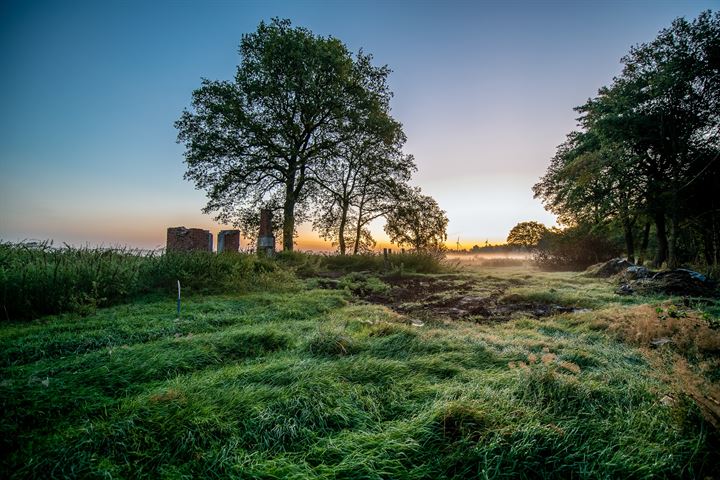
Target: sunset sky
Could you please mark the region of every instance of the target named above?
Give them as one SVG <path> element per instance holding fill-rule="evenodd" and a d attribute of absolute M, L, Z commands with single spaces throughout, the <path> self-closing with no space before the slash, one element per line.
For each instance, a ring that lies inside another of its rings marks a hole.
<path fill-rule="evenodd" d="M 393 116 L 403 123 L 408 139 L 405 152 L 414 154 L 419 170 L 412 182 L 434 197 L 449 216 L 448 243 L 453 246 L 458 237 L 464 246 L 505 241 L 508 231 L 519 221 L 536 220 L 551 226 L 554 220 L 532 196 L 531 187 L 544 172 L 556 147 L 576 124 L 574 109 L 619 73 L 621 57 L 636 43 L 651 40 L 677 16 L 694 17 L 703 10 L 720 8 L 719 1 L 633 2 L 420 2 L 390 1 L 368 2 L 211 2 L 42 2 L 4 0 L 0 6 L 0 103 L 0 240 L 46 239 L 77 244 L 127 245 L 146 248 L 163 247 L 167 226 L 204 227 L 215 233 L 223 227 L 201 212 L 206 196 L 184 180 L 183 147 L 177 144 L 174 124 L 202 78 L 231 79 L 239 60 L 237 49 L 242 34 L 254 31 L 260 21 L 282 16 L 321 35 L 334 35 L 355 51 L 361 48 L 392 69 Z M 301 249 L 330 248 L 304 225 L 297 246 Z M 375 228 L 380 245 L 385 238 L 381 222 Z"/>

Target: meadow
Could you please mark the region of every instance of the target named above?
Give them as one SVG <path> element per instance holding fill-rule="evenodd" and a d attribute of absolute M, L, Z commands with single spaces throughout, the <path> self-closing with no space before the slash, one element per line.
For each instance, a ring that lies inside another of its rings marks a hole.
<path fill-rule="evenodd" d="M 11 478 L 435 478 L 520 478 L 675 477 L 698 478 L 719 476 L 720 301 L 716 300 L 614 295 L 614 282 L 571 272 L 540 272 L 526 265 L 505 267 L 438 263 L 437 259 L 402 257 L 385 266 L 382 257 L 348 258 L 291 254 L 271 261 L 245 255 L 130 258 L 110 256 L 100 262 L 91 251 L 72 253 L 83 262 L 71 262 L 60 252 L 44 251 L 45 260 L 28 261 L 25 275 L 7 259 L 20 253 L 6 245 L 2 282 L 4 311 L 21 312 L 0 322 L 1 476 Z M 53 291 L 48 271 L 74 280 L 77 294 L 86 280 L 90 299 L 51 315 L 10 305 L 36 305 L 35 301 L 8 301 L 8 292 Z M 104 272 L 104 260 L 127 268 L 128 287 L 122 295 L 92 295 L 93 272 Z M 176 311 L 172 277 L 182 274 L 189 288 L 179 318 Z M 223 281 L 208 283 L 198 273 L 211 271 Z M 670 341 L 654 347 L 652 342 L 660 337 Z M 170 273 L 156 264 L 173 265 Z"/>

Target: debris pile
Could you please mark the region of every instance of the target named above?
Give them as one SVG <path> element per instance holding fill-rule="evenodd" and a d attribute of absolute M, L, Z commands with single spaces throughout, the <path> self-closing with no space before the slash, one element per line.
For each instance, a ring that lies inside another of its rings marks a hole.
<path fill-rule="evenodd" d="M 625 277 L 626 281 L 620 285 L 616 293 L 626 295 L 636 293 L 659 293 L 669 295 L 700 297 L 712 297 L 717 295 L 717 285 L 703 274 L 687 269 L 677 269 L 661 271 L 653 274 L 645 269 L 642 275 L 634 277 L 638 271 L 626 272 Z"/>
<path fill-rule="evenodd" d="M 606 262 L 593 265 L 587 268 L 585 274 L 588 276 L 602 278 L 608 278 L 623 272 L 631 267 L 635 267 L 635 265 L 626 259 L 620 258 L 614 258 Z"/>

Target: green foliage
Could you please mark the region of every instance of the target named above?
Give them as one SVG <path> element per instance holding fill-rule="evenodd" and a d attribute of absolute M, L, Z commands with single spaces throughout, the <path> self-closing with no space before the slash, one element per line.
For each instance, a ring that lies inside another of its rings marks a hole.
<path fill-rule="evenodd" d="M 684 262 L 703 262 L 709 265 L 717 264 L 720 250 L 720 219 L 715 187 L 720 181 L 720 169 L 716 160 L 720 151 L 720 120 L 716 112 L 720 109 L 720 63 L 716 57 L 720 45 L 720 13 L 705 11 L 692 21 L 677 18 L 669 28 L 663 29 L 653 41 L 634 46 L 623 59 L 624 71 L 607 87 L 601 88 L 596 96 L 577 108 L 582 131 L 570 133 L 555 155 L 545 175 L 533 188 L 536 197 L 565 224 L 620 229 L 625 239 L 626 253 L 631 259 L 635 253 L 635 226 L 640 221 L 654 223 L 657 242 L 655 262 L 658 267 L 666 260 L 672 269 Z"/>
<path fill-rule="evenodd" d="M 338 287 L 344 288 L 356 295 L 366 295 L 374 293 L 385 293 L 389 291 L 390 287 L 375 276 L 365 274 L 358 272 L 353 272 L 342 277 L 339 281 Z"/>
<path fill-rule="evenodd" d="M 58 248 L 46 243 L 37 245 L 0 243 L 0 311 L 5 320 L 29 319 L 44 315 L 67 312 L 92 313 L 96 308 L 124 302 L 144 294 L 159 292 L 175 295 L 178 279 L 185 294 L 233 292 L 241 292 L 259 289 L 286 289 L 299 288 L 292 274 L 273 263 L 253 255 L 235 254 L 215 254 L 208 252 L 144 252 L 125 249 L 77 248 L 67 246 Z"/>
<path fill-rule="evenodd" d="M 618 256 L 622 250 L 621 245 L 612 241 L 603 231 L 592 231 L 583 226 L 559 230 L 549 230 L 545 232 L 533 254 L 533 262 L 543 270 L 557 271 L 568 270 L 584 270 L 589 266 Z"/>
<path fill-rule="evenodd" d="M 547 231 L 547 227 L 538 222 L 532 221 L 518 223 L 512 228 L 507 238 L 507 244 L 511 246 L 516 246 L 528 248 L 537 246 L 543 236 Z"/>
<path fill-rule="evenodd" d="M 185 111 L 175 125 L 178 130 L 178 141 L 185 144 L 186 178 L 193 181 L 196 187 L 207 191 L 210 199 L 204 211 L 217 213 L 218 220 L 240 223 L 244 230 L 254 223 L 254 214 L 261 205 L 282 213 L 282 241 L 284 250 L 292 250 L 297 210 L 305 211 L 319 191 L 329 192 L 331 205 L 337 200 L 355 203 L 356 189 L 337 189 L 339 179 L 362 177 L 369 181 L 358 183 L 358 190 L 388 174 L 404 181 L 415 165 L 400 150 L 405 139 L 401 125 L 390 117 L 389 100 L 392 95 L 387 84 L 388 66 L 373 66 L 371 57 L 361 51 L 354 57 L 339 39 L 317 35 L 305 28 L 293 26 L 290 21 L 275 18 L 270 23 L 261 22 L 256 31 L 243 35 L 239 50 L 241 62 L 232 81 L 205 81 L 193 93 L 192 108 Z M 385 164 L 380 170 L 356 168 L 358 161 L 364 164 Z M 342 209 L 347 222 L 348 204 Z M 363 217 L 358 223 L 369 221 Z"/>
<path fill-rule="evenodd" d="M 281 252 L 275 257 L 280 264 L 290 267 L 301 277 L 309 277 L 327 272 L 369 272 L 382 273 L 388 271 L 392 273 L 400 270 L 401 264 L 404 272 L 419 273 L 441 273 L 445 268 L 442 261 L 442 255 L 435 252 L 419 252 L 393 253 L 388 255 L 388 262 L 386 266 L 383 254 L 334 255 L 305 253 L 297 252 Z"/>
<path fill-rule="evenodd" d="M 447 231 L 448 219 L 445 211 L 440 209 L 437 203 L 432 197 L 422 194 L 419 188 L 407 190 L 399 200 L 397 205 L 386 216 L 387 222 L 384 228 L 390 238 L 391 242 L 399 246 L 408 246 L 418 252 L 442 252 L 445 248 L 444 243 L 447 239 Z"/>

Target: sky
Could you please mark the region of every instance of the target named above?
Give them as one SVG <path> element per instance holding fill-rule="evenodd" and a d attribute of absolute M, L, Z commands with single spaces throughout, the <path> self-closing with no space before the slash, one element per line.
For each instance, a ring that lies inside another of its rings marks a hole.
<path fill-rule="evenodd" d="M 463 247 L 503 242 L 513 225 L 530 219 L 554 226 L 554 219 L 532 195 L 531 187 L 543 175 L 557 146 L 576 125 L 574 107 L 583 103 L 621 71 L 620 59 L 634 44 L 650 41 L 676 17 L 695 18 L 702 10 L 720 8 L 720 1 L 554 1 L 550 2 L 412 1 L 154 1 L 52 2 L 3 0 L 0 11 L 0 241 L 53 240 L 58 243 L 155 248 L 164 246 L 167 226 L 207 227 L 215 234 L 224 227 L 202 212 L 206 195 L 184 179 L 183 146 L 176 143 L 174 122 L 190 103 L 191 92 L 200 86 L 201 78 L 230 81 L 240 60 L 237 52 L 242 34 L 254 32 L 259 22 L 280 16 L 317 34 L 338 37 L 354 52 L 362 49 L 393 70 L 388 82 L 394 93 L 392 115 L 403 124 L 408 140 L 404 150 L 414 156 L 419 169 L 412 182 L 434 197 L 449 216 L 448 243 L 453 249 L 458 238 Z M 298 249 L 331 249 L 303 224 L 297 244 Z M 378 246 L 388 246 L 380 223 L 373 226 Z"/>

